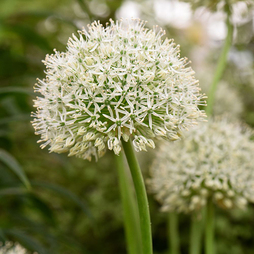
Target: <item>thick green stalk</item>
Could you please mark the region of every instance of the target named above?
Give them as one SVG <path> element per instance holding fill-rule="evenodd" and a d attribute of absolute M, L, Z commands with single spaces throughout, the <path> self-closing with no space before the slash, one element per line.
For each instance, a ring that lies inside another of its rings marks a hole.
<path fill-rule="evenodd" d="M 126 157 L 131 173 L 136 193 L 137 197 L 137 201 L 139 210 L 140 225 L 142 242 L 142 246 L 143 254 L 151 254 L 153 253 L 152 248 L 152 243 L 151 226 L 149 208 L 147 196 L 144 182 L 140 168 L 136 157 L 130 140 L 127 142 L 122 141 L 122 143 Z"/>
<path fill-rule="evenodd" d="M 170 214 L 169 212 L 168 223 L 168 238 L 170 246 L 169 245 L 170 252 L 168 253 L 173 254 L 179 254 L 180 252 L 180 244 L 178 228 L 178 214 L 171 212 Z"/>
<path fill-rule="evenodd" d="M 233 33 L 233 26 L 230 22 L 230 11 L 228 5 L 227 7 L 228 9 L 226 10 L 228 15 L 227 18 L 227 34 L 222 51 L 220 56 L 218 62 L 214 76 L 208 95 L 208 101 L 206 109 L 206 112 L 208 116 L 212 114 L 215 97 L 215 95 L 218 83 L 219 82 L 221 78 L 227 63 L 227 59 L 229 50 L 231 46 Z"/>
<path fill-rule="evenodd" d="M 141 244 L 141 234 L 139 224 L 139 220 L 137 204 L 135 198 L 133 190 L 133 183 L 125 167 L 122 154 L 118 155 L 120 156 L 115 156 L 118 173 L 120 192 L 122 202 L 123 210 L 123 214 L 125 231 L 127 246 L 128 254 L 138 254 L 142 253 Z"/>
<path fill-rule="evenodd" d="M 192 217 L 191 220 L 191 224 L 190 241 L 190 249 L 189 253 L 192 254 L 200 254 L 201 250 L 201 244 L 203 229 L 204 220 L 202 216 L 202 219 L 197 219 L 199 218 Z"/>
<path fill-rule="evenodd" d="M 215 254 L 214 245 L 214 207 L 212 199 L 213 198 L 209 198 L 208 200 L 206 214 L 205 234 L 205 254 Z"/>

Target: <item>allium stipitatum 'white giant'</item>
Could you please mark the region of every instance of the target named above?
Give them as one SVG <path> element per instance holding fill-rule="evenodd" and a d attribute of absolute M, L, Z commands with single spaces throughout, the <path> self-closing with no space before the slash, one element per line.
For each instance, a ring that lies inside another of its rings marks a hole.
<path fill-rule="evenodd" d="M 105 28 L 97 21 L 88 26 L 88 30 L 79 31 L 78 38 L 74 35 L 69 39 L 66 52 L 62 53 L 55 50 L 55 54 L 47 55 L 44 62 L 46 66 L 46 78 L 37 83 L 34 91 L 42 94 L 34 101 L 37 111 L 34 115 L 33 125 L 37 134 L 41 135 L 42 148 L 49 145 L 49 151 L 58 153 L 67 152 L 71 155 L 90 160 L 94 155 L 96 159 L 104 154 L 107 148 L 118 154 L 121 150 L 121 138 L 126 141 L 131 138 L 136 151 L 146 150 L 146 146 L 154 148 L 153 138 L 160 137 L 169 140 L 177 140 L 181 135 L 181 131 L 195 124 L 204 118 L 205 113 L 199 110 L 198 105 L 204 104 L 204 95 L 199 93 L 198 81 L 193 77 L 194 73 L 185 58 L 180 58 L 179 47 L 174 44 L 172 40 L 161 38 L 166 33 L 157 27 L 152 30 L 144 28 L 145 22 L 134 19 L 125 21 L 111 21 Z"/>
<path fill-rule="evenodd" d="M 250 139 L 253 132 L 245 126 L 244 128 L 239 124 L 231 124 L 224 120 L 209 121 L 205 123 L 189 132 L 184 139 L 175 143 L 163 143 L 157 152 L 157 156 L 151 168 L 151 178 L 148 183 L 151 191 L 155 193 L 156 197 L 162 204 L 162 211 L 174 211 L 187 213 L 198 211 L 207 203 L 208 198 L 212 198 L 217 205 L 225 209 L 238 208 L 242 209 L 246 206 L 247 202 L 254 202 L 254 142 Z"/>
<path fill-rule="evenodd" d="M 1 242 L 0 243 L 0 254 L 26 254 L 28 253 L 26 249 L 25 249 L 20 245 L 18 243 L 6 242 L 4 246 L 3 246 Z"/>

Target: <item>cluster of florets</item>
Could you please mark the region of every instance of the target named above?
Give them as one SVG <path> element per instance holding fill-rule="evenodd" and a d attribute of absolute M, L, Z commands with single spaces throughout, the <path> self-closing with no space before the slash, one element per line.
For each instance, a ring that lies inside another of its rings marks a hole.
<path fill-rule="evenodd" d="M 55 51 L 55 54 L 47 55 L 45 62 L 46 68 L 46 78 L 39 81 L 34 91 L 41 93 L 43 97 L 39 97 L 34 101 L 37 111 L 34 115 L 33 125 L 37 134 L 41 135 L 42 148 L 49 145 L 49 151 L 59 153 L 68 152 L 70 156 L 74 155 L 86 159 L 97 158 L 103 155 L 107 148 L 119 154 L 121 150 L 121 139 L 127 142 L 131 136 L 136 151 L 146 150 L 146 146 L 154 148 L 153 138 L 160 137 L 169 140 L 176 140 L 180 138 L 182 130 L 186 129 L 204 118 L 205 113 L 199 109 L 197 105 L 204 105 L 204 95 L 200 93 L 198 82 L 194 77 L 194 73 L 185 58 L 180 58 L 179 47 L 174 44 L 172 40 L 160 38 L 166 33 L 156 27 L 152 30 L 144 28 L 145 22 L 133 19 L 126 22 L 120 21 L 115 23 L 111 20 L 109 25 L 104 27 L 98 22 L 94 22 L 87 30 L 80 31 L 78 37 L 74 36 L 68 40 L 67 52 L 62 53 Z"/>
<path fill-rule="evenodd" d="M 28 253 L 27 250 L 22 247 L 22 246 L 17 243 L 7 242 L 5 242 L 5 244 L 0 243 L 0 254 L 26 254 Z"/>
<path fill-rule="evenodd" d="M 225 209 L 239 208 L 243 209 L 248 202 L 254 202 L 254 159 L 253 155 L 254 147 L 254 143 L 251 139 L 252 134 L 251 130 L 238 124 L 231 124 L 224 120 L 212 120 L 189 132 L 186 138 L 173 144 L 165 142 L 157 152 L 157 156 L 151 168 L 151 178 L 149 182 L 150 189 L 155 193 L 156 197 L 162 204 L 162 211 L 174 211 L 187 213 L 197 211 L 206 205 L 208 199 L 212 198 L 215 204 Z"/>

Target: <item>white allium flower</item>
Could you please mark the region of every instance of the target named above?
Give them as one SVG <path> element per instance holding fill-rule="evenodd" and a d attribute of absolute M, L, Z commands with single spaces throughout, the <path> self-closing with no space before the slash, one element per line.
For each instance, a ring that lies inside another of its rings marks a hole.
<path fill-rule="evenodd" d="M 151 178 L 148 183 L 151 191 L 155 193 L 156 197 L 162 204 L 162 210 L 167 211 L 174 211 L 187 213 L 200 211 L 201 208 L 206 205 L 208 198 L 212 198 L 215 204 L 225 209 L 238 208 L 242 209 L 246 206 L 247 202 L 254 202 L 254 143 L 251 139 L 253 132 L 249 129 L 238 124 L 231 124 L 224 120 L 217 119 L 203 124 L 200 128 L 196 128 L 189 132 L 185 139 L 174 143 L 163 143 L 157 152 L 157 156 L 151 168 Z"/>
<path fill-rule="evenodd" d="M 25 249 L 20 245 L 18 243 L 6 242 L 4 246 L 1 242 L 0 245 L 0 254 L 27 254 L 27 250 Z"/>
<path fill-rule="evenodd" d="M 44 62 L 46 66 L 46 78 L 37 82 L 35 90 L 43 95 L 35 100 L 37 111 L 34 115 L 33 125 L 37 134 L 41 135 L 42 148 L 49 145 L 49 151 L 60 153 L 64 152 L 89 160 L 95 155 L 96 159 L 104 154 L 107 148 L 119 154 L 121 150 L 121 137 L 125 142 L 131 137 L 136 151 L 146 150 L 147 146 L 154 148 L 153 138 L 160 137 L 169 140 L 177 140 L 181 135 L 181 131 L 195 124 L 204 118 L 205 113 L 197 107 L 206 103 L 203 101 L 204 95 L 199 93 L 198 81 L 194 77 L 194 72 L 188 65 L 186 58 L 180 58 L 179 47 L 174 44 L 172 40 L 162 38 L 165 32 L 156 27 L 152 30 L 144 28 L 145 22 L 135 19 L 124 21 L 112 21 L 104 28 L 99 22 L 95 22 L 88 26 L 88 30 L 79 31 L 78 38 L 74 35 L 69 39 L 66 52 L 62 53 L 55 50 L 55 54 L 47 55 Z"/>

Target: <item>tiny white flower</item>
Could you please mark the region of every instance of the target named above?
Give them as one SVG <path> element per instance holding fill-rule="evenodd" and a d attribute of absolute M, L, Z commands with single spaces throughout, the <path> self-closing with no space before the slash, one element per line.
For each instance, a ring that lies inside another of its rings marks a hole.
<path fill-rule="evenodd" d="M 205 104 L 204 95 L 200 93 L 197 81 L 191 68 L 187 66 L 186 59 L 179 56 L 179 46 L 176 46 L 172 40 L 161 38 L 166 33 L 161 29 L 155 28 L 151 30 L 144 28 L 146 22 L 135 19 L 125 21 L 111 21 L 105 28 L 99 22 L 95 22 L 88 26 L 88 30 L 79 31 L 78 36 L 74 35 L 69 39 L 66 52 L 61 53 L 57 51 L 51 55 L 47 55 L 44 62 L 46 66 L 46 78 L 36 84 L 35 91 L 42 95 L 33 102 L 38 111 L 33 114 L 33 124 L 36 134 L 41 135 L 42 148 L 48 145 L 51 152 L 69 152 L 69 156 L 75 155 L 84 159 L 98 158 L 104 154 L 107 149 L 113 150 L 118 155 L 121 150 L 121 138 L 125 141 L 132 140 L 136 151 L 146 151 L 147 147 L 155 148 L 153 138 L 161 138 L 173 141 L 181 138 L 182 131 L 204 119 L 205 113 L 197 107 Z"/>

